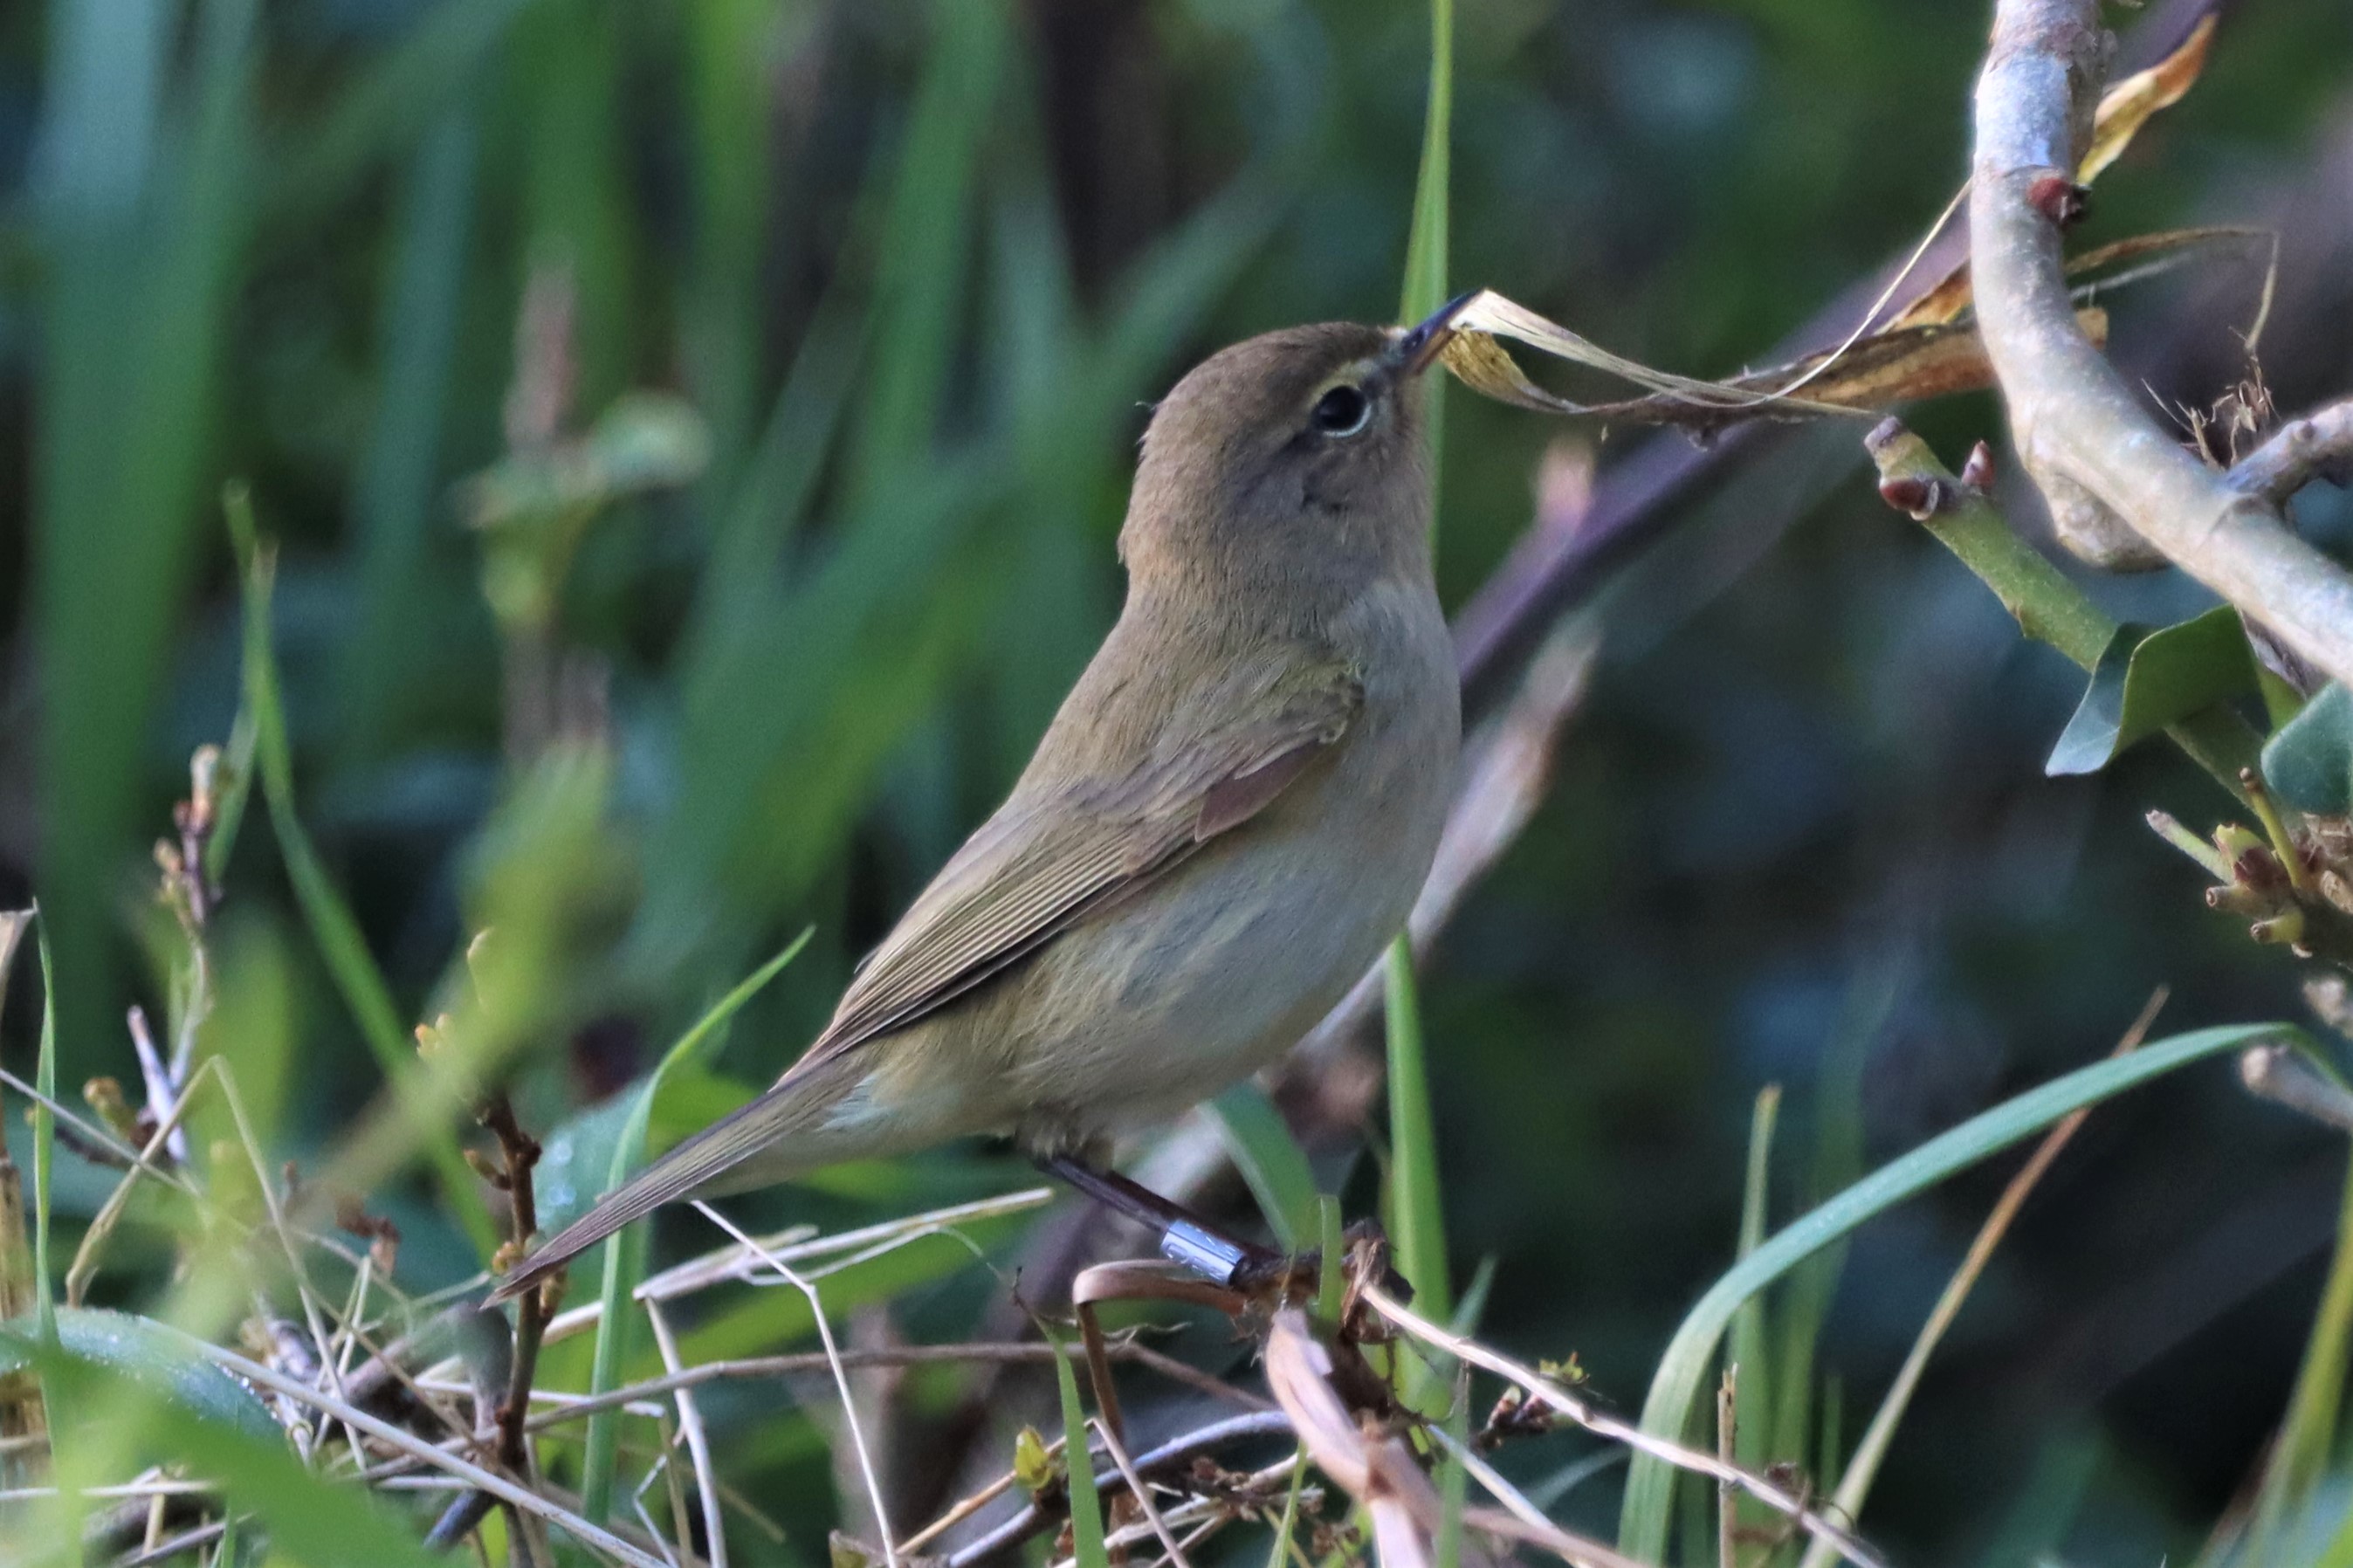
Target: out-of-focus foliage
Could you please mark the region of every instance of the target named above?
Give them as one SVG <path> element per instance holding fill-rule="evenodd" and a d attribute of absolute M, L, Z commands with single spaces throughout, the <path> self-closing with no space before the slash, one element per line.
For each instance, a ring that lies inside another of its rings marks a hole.
<path fill-rule="evenodd" d="M 1423 127 L 1428 12 L 1403 0 L 402 0 L 49 1 L 0 9 L 0 902 L 40 893 L 56 941 L 60 1082 L 136 1078 L 121 1008 L 171 1012 L 147 856 L 199 742 L 228 742 L 239 702 L 238 574 L 213 498 L 242 477 L 280 544 L 273 622 L 300 816 L 404 1020 L 495 1015 L 518 1054 L 517 1107 L 550 1137 L 549 1183 L 603 1184 L 623 1084 L 804 924 L 809 947 L 738 1016 L 715 1070 L 676 1073 L 649 1109 L 657 1146 L 724 1110 L 814 1032 L 857 955 L 1005 787 L 1118 605 L 1113 543 L 1143 407 L 1206 350 L 1275 324 L 1395 310 Z M 1420 989 L 1456 1279 L 1495 1258 L 1486 1335 L 1580 1364 L 1621 1407 L 1636 1405 L 1669 1333 L 1738 1241 L 1748 1107 L 1767 1081 L 1788 1089 L 1768 1186 L 1775 1220 L 2008 1092 L 2096 1056 L 2164 981 L 2167 1032 L 2289 1012 L 2291 970 L 2198 905 L 2194 878 L 2139 827 L 2151 803 L 2203 826 L 2224 797 L 2154 746 L 2086 779 L 2041 773 L 2083 684 L 1862 482 L 1852 430 L 1787 438 L 1742 468 L 1610 594 L 1607 662 L 1542 816 L 1443 944 Z M 1496 0 L 1457 20 L 1450 283 L 1493 286 L 1626 354 L 1694 375 L 1730 374 L 1916 235 L 1957 183 L 1985 8 L 1926 0 Z M 1905 1562 L 2140 1562 L 2190 1553 L 2279 1417 L 2334 1234 L 2342 1149 L 2207 1073 L 2099 1111 L 2029 1208 L 1922 1388 L 1872 1502 L 1873 1533 Z M 2284 408 L 2342 390 L 2353 353 L 2353 35 L 2324 0 L 2246 0 L 2224 22 L 2204 81 L 2105 175 L 2085 243 L 2195 222 L 2278 226 L 2284 264 L 2262 366 Z M 198 1040 L 259 1089 L 271 1152 L 321 1170 L 383 1080 L 367 1026 L 313 938 L 284 838 L 254 812 L 223 872 L 217 1012 Z M 1782 1319 L 1825 1327 L 1779 1404 L 1780 1447 L 1812 1447 L 1824 1379 L 1858 1428 L 2000 1183 L 1989 1171 L 1868 1226 Z M 2237 377 L 2259 278 L 2229 259 L 2112 301 L 2116 352 L 2162 395 L 2202 406 Z M 1441 586 L 1460 603 L 1524 528 L 1547 422 L 1457 395 L 1446 420 Z M 836 1489 L 820 1429 L 762 1391 L 712 1390 L 728 1473 L 789 1527 L 782 1547 L 748 1532 L 738 1559 L 819 1562 Z M 754 1201 L 762 1216 L 856 1222 L 1012 1185 L 1009 1163 L 954 1150 Z M 965 1333 L 1003 1293 L 939 1237 L 829 1282 L 836 1311 L 886 1300 L 910 1338 Z M 485 1261 L 416 1163 L 369 1203 L 398 1222 L 403 1282 L 430 1289 Z M 772 1290 L 686 1331 L 691 1358 L 764 1352 L 807 1333 L 805 1303 Z M 2171 624 L 2205 603 L 2175 579 L 2094 585 L 2119 619 Z M 67 1257 L 112 1177 L 62 1150 L 55 1182 Z M 981 1421 L 946 1373 L 899 1390 L 924 1434 Z M 17 985 L 0 1026 L 0 1062 L 29 1074 L 40 994 Z M 1952 450 L 1996 427 L 1989 400 L 1959 400 L 1920 422 Z M 2353 538 L 2342 491 L 2313 491 L 2299 516 L 2326 542 Z M 1563 1515 L 1607 1533 L 1614 1479 L 1572 1492 Z M 134 1205 L 114 1256 L 160 1265 L 160 1234 Z M 1059 1391 L 1043 1374 L 1003 1417 L 1053 1427 Z M 1315 1174 L 1361 1209 L 1369 1182 L 1325 1146 Z M 560 923 L 510 915 L 472 972 L 464 950 L 485 918 L 555 904 Z M 547 1352 L 585 1387 L 586 1336 Z M 894 1485 L 930 1491 L 919 1445 Z M 974 1233 L 1015 1259 L 1014 1225 Z"/>

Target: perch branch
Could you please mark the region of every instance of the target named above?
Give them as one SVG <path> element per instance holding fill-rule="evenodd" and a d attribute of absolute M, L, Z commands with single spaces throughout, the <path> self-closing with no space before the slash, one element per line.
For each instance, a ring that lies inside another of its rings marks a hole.
<path fill-rule="evenodd" d="M 2294 534 L 2272 505 L 2207 466 L 2163 430 L 2077 325 L 2063 269 L 2059 233 L 2114 40 L 2099 24 L 2097 0 L 2000 0 L 1991 46 L 1976 95 L 1976 153 L 1970 205 L 1972 268 L 1981 331 L 2008 405 L 2018 449 L 2063 530 L 2097 534 L 2118 519 L 2175 564 L 2268 627 L 2306 658 L 2338 679 L 2353 681 L 2353 576 Z"/>

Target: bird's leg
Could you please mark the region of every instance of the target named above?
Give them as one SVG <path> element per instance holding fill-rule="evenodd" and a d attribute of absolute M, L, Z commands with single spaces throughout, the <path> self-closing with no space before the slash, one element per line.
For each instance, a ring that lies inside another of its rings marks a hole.
<path fill-rule="evenodd" d="M 1071 1154 L 1041 1154 L 1033 1157 L 1040 1171 L 1065 1182 L 1097 1203 L 1158 1233 L 1161 1256 L 1219 1284 L 1230 1287 L 1250 1284 L 1279 1273 L 1287 1261 L 1277 1252 L 1230 1237 L 1178 1204 L 1116 1172 L 1101 1168 Z"/>

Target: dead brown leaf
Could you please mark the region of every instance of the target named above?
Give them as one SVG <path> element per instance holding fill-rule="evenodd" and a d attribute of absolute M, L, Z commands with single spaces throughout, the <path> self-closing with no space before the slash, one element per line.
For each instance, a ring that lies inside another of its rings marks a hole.
<path fill-rule="evenodd" d="M 2179 101 L 2195 83 L 2205 65 L 2217 18 L 2211 13 L 2200 19 L 2178 47 L 2156 64 L 2109 86 L 2096 109 L 2092 142 L 2079 163 L 2075 178 L 2087 185 L 2116 160 L 2154 114 Z"/>

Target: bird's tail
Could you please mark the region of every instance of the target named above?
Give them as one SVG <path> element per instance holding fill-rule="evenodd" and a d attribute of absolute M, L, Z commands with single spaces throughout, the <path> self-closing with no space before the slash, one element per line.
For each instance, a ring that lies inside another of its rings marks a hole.
<path fill-rule="evenodd" d="M 522 1294 L 586 1249 L 663 1205 L 686 1195 L 766 1184 L 860 1152 L 838 1146 L 843 1140 L 827 1136 L 824 1120 L 842 1093 L 836 1074 L 821 1071 L 811 1074 L 791 1073 L 754 1100 L 685 1140 L 627 1181 L 535 1251 L 490 1294 L 486 1304 L 494 1305 Z M 759 1155 L 755 1178 L 732 1188 L 724 1177 Z"/>

